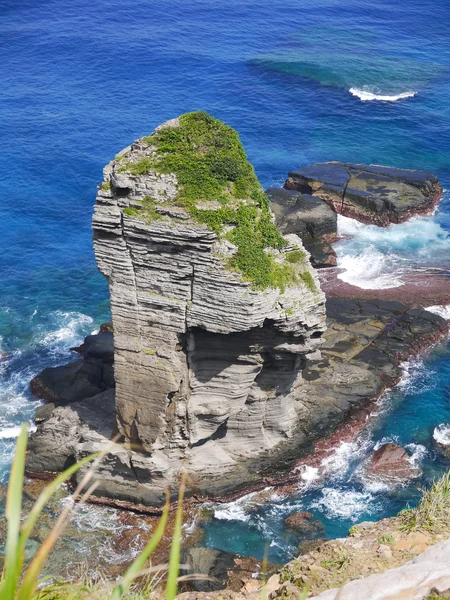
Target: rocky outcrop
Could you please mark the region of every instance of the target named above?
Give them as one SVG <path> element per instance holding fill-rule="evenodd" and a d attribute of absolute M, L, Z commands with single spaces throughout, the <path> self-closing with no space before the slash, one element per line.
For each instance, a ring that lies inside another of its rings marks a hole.
<path fill-rule="evenodd" d="M 336 255 L 331 245 L 337 239 L 337 215 L 323 200 L 315 196 L 281 188 L 270 188 L 266 193 L 271 202 L 271 206 L 275 216 L 277 225 L 283 234 L 295 233 L 301 238 L 304 245 L 310 254 L 311 264 L 316 268 L 336 266 Z"/>
<path fill-rule="evenodd" d="M 324 533 L 324 527 L 321 521 L 313 519 L 313 514 L 306 511 L 298 511 L 285 518 L 285 526 L 289 529 L 301 533 L 305 537 L 317 537 L 318 534 Z"/>
<path fill-rule="evenodd" d="M 399 362 L 433 342 L 448 330 L 442 317 L 397 303 L 331 299 L 328 303 L 328 329 L 325 334 L 325 299 L 298 234 L 322 237 L 333 234 L 335 218 L 325 204 L 309 197 L 309 208 L 299 220 L 287 205 L 285 237 L 276 228 L 270 208 L 234 131 L 203 113 L 192 113 L 170 121 L 120 153 L 104 170 L 105 180 L 99 189 L 94 218 L 94 245 L 99 268 L 109 280 L 114 331 L 114 391 L 112 377 L 112 334 L 108 326 L 97 336 L 89 336 L 81 348 L 83 359 L 67 366 L 44 371 L 33 383 L 33 390 L 56 406 L 40 411 L 38 429 L 30 440 L 27 471 L 41 477 L 106 446 L 118 431 L 123 445 L 113 448 L 99 470 L 98 501 L 126 508 L 159 507 L 164 501 L 166 486 L 176 491 L 182 470 L 190 474 L 189 494 L 219 498 L 297 477 L 298 473 L 286 475 L 316 440 L 331 432 L 400 377 Z M 305 198 L 283 191 L 295 200 L 295 211 Z"/>
<path fill-rule="evenodd" d="M 349 537 L 326 541 L 318 548 L 302 555 L 288 563 L 280 572 L 272 575 L 265 582 L 251 574 L 241 589 L 231 588 L 218 592 L 188 592 L 177 595 L 178 600 L 259 600 L 263 595 L 271 600 L 281 599 L 296 600 L 307 597 L 319 600 L 429 600 L 440 597 L 447 598 L 450 585 L 448 562 L 450 555 L 450 544 L 448 526 L 441 532 L 417 531 L 409 532 L 401 531 L 399 518 L 382 520 L 378 522 L 366 522 L 352 527 Z"/>
<path fill-rule="evenodd" d="M 401 480 L 413 478 L 420 475 L 420 470 L 412 463 L 411 458 L 404 448 L 396 444 L 390 442 L 384 444 L 374 451 L 367 467 L 367 472 L 369 476 L 385 479 L 396 479 Z"/>
<path fill-rule="evenodd" d="M 45 369 L 31 381 L 31 391 L 38 397 L 57 406 L 63 405 L 89 398 L 114 387 L 114 372 L 113 368 L 114 354 L 114 344 L 112 332 L 102 332 L 97 335 L 86 336 L 83 346 L 78 351 L 83 355 L 83 359 L 58 367 Z"/>
<path fill-rule="evenodd" d="M 298 425 L 293 436 L 282 444 L 283 452 L 271 456 L 273 461 L 270 467 L 264 454 L 248 462 L 245 467 L 254 467 L 256 475 L 248 475 L 245 484 L 238 486 L 229 485 L 231 478 L 225 473 L 222 482 L 226 483 L 218 493 L 230 499 L 252 489 L 261 489 L 268 485 L 291 485 L 297 491 L 298 471 L 308 465 L 320 469 L 322 459 L 328 455 L 329 449 L 344 441 L 351 441 L 366 422 L 366 405 L 399 379 L 402 373 L 399 362 L 440 339 L 448 330 L 448 322 L 437 315 L 393 302 L 327 299 L 328 327 L 322 338 L 322 359 L 306 365 L 302 371 L 302 385 L 296 388 L 295 397 Z M 46 473 L 60 470 L 73 459 L 105 444 L 117 431 L 113 389 L 90 398 L 55 408 L 50 403 L 37 410 L 38 430 L 30 439 L 27 467 L 30 474 L 41 477 Z M 103 503 L 110 503 L 123 508 L 133 507 L 147 512 L 142 496 L 137 496 L 135 476 L 128 465 L 129 453 L 124 450 L 117 450 L 102 467 Z M 313 454 L 300 458 L 318 438 Z M 142 453 L 133 453 L 135 461 Z M 285 473 L 296 466 L 295 472 Z M 137 473 L 143 478 L 143 470 Z"/>
<path fill-rule="evenodd" d="M 386 226 L 392 223 L 401 223 L 416 215 L 431 213 L 442 195 L 442 189 L 436 176 L 424 171 L 400 169 L 382 166 L 334 162 L 315 164 L 290 173 L 284 187 L 289 190 L 296 190 L 304 194 L 311 194 L 323 200 L 332 207 L 335 212 L 367 224 Z"/>
<path fill-rule="evenodd" d="M 435 428 L 433 432 L 433 446 L 440 456 L 446 459 L 450 459 L 450 423 L 443 423 Z"/>
<path fill-rule="evenodd" d="M 58 403 L 78 401 L 69 408 L 58 408 L 38 429 L 31 442 L 28 469 L 33 472 L 51 470 L 50 449 L 39 451 L 52 436 L 61 449 L 60 462 L 77 459 L 106 445 L 116 424 L 126 446 L 113 451 L 99 471 L 100 485 L 96 494 L 119 501 L 157 506 L 163 504 L 166 485 L 176 489 L 182 469 L 190 472 L 191 492 L 214 495 L 224 493 L 257 478 L 280 458 L 285 444 L 292 442 L 304 417 L 297 394 L 304 384 L 302 372 L 311 362 L 320 359 L 319 347 L 325 326 L 325 302 L 315 273 L 298 235 L 281 236 L 272 221 L 268 205 L 234 131 L 203 113 L 192 113 L 164 124 L 150 137 L 136 141 L 104 169 L 105 180 L 98 193 L 93 222 L 95 255 L 100 269 L 109 282 L 114 330 L 115 416 L 111 418 L 111 395 L 86 376 L 85 402 L 78 391 L 71 396 L 53 384 Z M 98 338 L 86 341 L 85 354 L 94 361 L 104 349 Z M 40 375 L 41 386 L 50 389 L 54 372 Z M 70 370 L 86 369 L 86 360 L 68 366 Z M 101 417 L 93 413 L 107 402 Z"/>

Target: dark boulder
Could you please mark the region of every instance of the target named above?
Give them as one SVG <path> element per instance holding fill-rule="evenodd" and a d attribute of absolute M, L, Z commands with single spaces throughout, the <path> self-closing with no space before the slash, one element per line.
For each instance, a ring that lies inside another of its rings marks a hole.
<path fill-rule="evenodd" d="M 102 383 L 102 365 L 98 362 L 90 362 L 83 360 L 79 360 L 68 364 L 57 367 L 45 369 L 31 381 L 31 390 L 33 394 L 47 402 L 52 402 L 56 405 L 62 405 L 82 400 L 95 395 L 104 390 Z"/>
<path fill-rule="evenodd" d="M 31 390 L 33 394 L 47 402 L 53 403 L 59 406 L 89 398 L 115 386 L 113 362 L 114 358 L 114 340 L 112 332 L 104 331 L 103 333 L 87 336 L 82 346 L 77 350 L 83 355 L 83 359 L 61 366 L 45 369 L 31 381 Z"/>
<path fill-rule="evenodd" d="M 285 184 L 286 190 L 297 190 L 303 193 L 307 190 L 311 194 L 324 200 L 338 213 L 358 220 L 364 223 L 386 226 L 392 223 L 401 223 L 416 215 L 430 213 L 442 196 L 442 188 L 436 176 L 427 172 L 372 165 L 333 162 L 329 163 L 318 163 L 289 173 L 289 177 Z"/>
<path fill-rule="evenodd" d="M 114 358 L 114 338 L 112 332 L 105 332 L 94 335 L 91 335 L 86 337 L 84 342 L 85 356 L 88 357 L 98 358 L 105 362 L 113 362 Z"/>
<path fill-rule="evenodd" d="M 277 225 L 283 234 L 297 234 L 302 240 L 305 247 L 311 255 L 311 264 L 317 268 L 336 265 L 336 255 L 330 244 L 336 239 L 337 231 L 337 215 L 323 200 L 314 196 L 284 189 L 275 188 L 265 191 L 271 202 L 271 206 L 275 216 Z"/>

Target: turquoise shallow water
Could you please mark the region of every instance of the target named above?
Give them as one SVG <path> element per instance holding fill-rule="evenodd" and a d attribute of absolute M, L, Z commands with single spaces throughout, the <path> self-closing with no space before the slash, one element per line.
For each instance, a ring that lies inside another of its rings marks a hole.
<path fill-rule="evenodd" d="M 264 186 L 281 185 L 289 169 L 316 161 L 335 160 L 388 164 L 435 171 L 446 187 L 450 187 L 450 82 L 449 5 L 428 0 L 395 6 L 387 0 L 297 0 L 246 2 L 214 0 L 97 1 L 75 0 L 70 3 L 3 0 L 0 4 L 0 52 L 2 87 L 0 110 L 3 144 L 0 183 L 1 205 L 0 234 L 0 346 L 5 360 L 0 364 L 0 477 L 7 478 L 16 429 L 21 420 L 32 420 L 35 403 L 28 392 L 28 380 L 43 367 L 62 363 L 70 357 L 69 348 L 109 317 L 107 286 L 95 267 L 89 222 L 102 167 L 116 152 L 163 121 L 188 110 L 205 109 L 237 129 Z M 355 518 L 378 518 L 393 513 L 416 497 L 416 486 L 393 493 L 388 490 L 371 490 L 356 476 L 360 459 L 376 441 L 387 437 L 428 448 L 433 427 L 449 419 L 448 350 L 443 346 L 413 370 L 412 384 L 396 391 L 387 404 L 394 407 L 380 418 L 370 439 L 328 479 L 324 489 L 311 488 L 290 503 L 275 499 L 269 507 L 241 512 L 238 519 L 224 513 L 209 525 L 206 535 L 209 545 L 260 556 L 269 541 L 271 560 L 286 560 L 299 542 L 283 532 L 282 519 L 294 506 L 311 507 L 323 519 L 328 536 L 342 535 Z M 450 208 L 447 196 L 436 215 L 381 232 L 343 223 L 354 237 L 339 244 L 339 261 L 354 284 L 384 286 L 388 280 L 419 266 L 433 265 L 448 271 Z M 443 467 L 429 449 L 420 457 L 427 481 Z M 379 101 L 374 96 L 398 97 L 404 93 L 411 97 L 394 101 Z"/>

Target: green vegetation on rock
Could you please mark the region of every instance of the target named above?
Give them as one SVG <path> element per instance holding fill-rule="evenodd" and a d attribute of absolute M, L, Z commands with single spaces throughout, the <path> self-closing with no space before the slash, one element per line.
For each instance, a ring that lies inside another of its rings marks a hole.
<path fill-rule="evenodd" d="M 286 260 L 291 263 L 298 263 L 304 261 L 306 258 L 306 254 L 300 250 L 296 250 L 291 252 L 287 255 Z"/>
<path fill-rule="evenodd" d="M 127 162 L 120 167 L 118 171 L 126 171 L 134 175 L 142 175 L 152 171 L 166 174 L 175 173 L 178 183 L 178 193 L 176 198 L 166 202 L 182 207 L 197 222 L 205 225 L 219 236 L 223 236 L 237 247 L 237 251 L 230 261 L 229 266 L 237 271 L 257 289 L 276 287 L 284 290 L 287 285 L 304 282 L 310 290 L 316 291 L 313 279 L 309 272 L 298 274 L 297 266 L 307 257 L 301 250 L 292 251 L 277 261 L 273 250 L 280 250 L 287 245 L 272 219 L 268 200 L 245 153 L 236 131 L 204 112 L 186 113 L 179 118 L 179 125 L 163 128 L 140 140 L 148 146 L 152 153 L 136 162 Z M 142 203 L 142 210 L 125 209 L 123 213 L 150 222 L 160 217 L 153 202 L 147 198 Z"/>
<path fill-rule="evenodd" d="M 422 499 L 419 505 L 415 508 L 402 510 L 399 514 L 401 521 L 400 529 L 404 531 L 409 531 L 424 530 L 439 533 L 448 523 L 450 519 L 450 470 L 440 479 L 434 482 L 429 490 L 423 491 Z"/>

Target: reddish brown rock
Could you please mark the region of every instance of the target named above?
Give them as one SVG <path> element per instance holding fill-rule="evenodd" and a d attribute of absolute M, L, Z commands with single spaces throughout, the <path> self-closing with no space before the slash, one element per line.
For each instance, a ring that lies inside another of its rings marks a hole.
<path fill-rule="evenodd" d="M 367 469 L 369 474 L 383 476 L 399 478 L 403 479 L 417 477 L 419 473 L 418 469 L 411 462 L 410 457 L 404 448 L 396 444 L 390 442 L 383 445 L 374 452 L 371 458 Z"/>
<path fill-rule="evenodd" d="M 285 520 L 285 524 L 287 528 L 296 531 L 305 535 L 316 535 L 323 532 L 323 524 L 317 520 L 313 520 L 313 514 L 305 511 L 298 511 L 288 516 Z"/>

